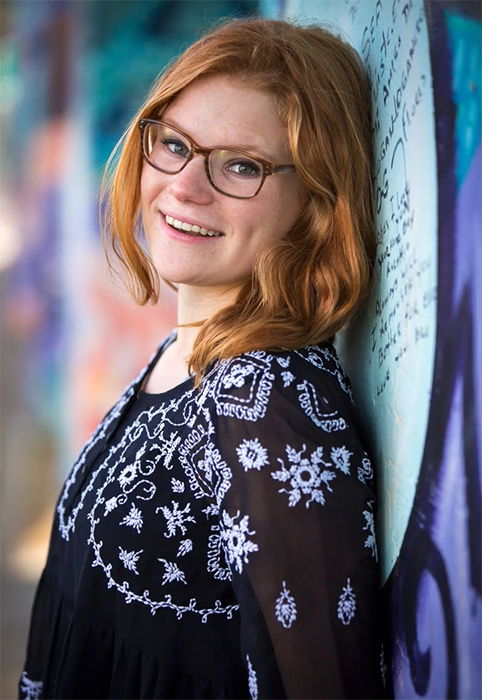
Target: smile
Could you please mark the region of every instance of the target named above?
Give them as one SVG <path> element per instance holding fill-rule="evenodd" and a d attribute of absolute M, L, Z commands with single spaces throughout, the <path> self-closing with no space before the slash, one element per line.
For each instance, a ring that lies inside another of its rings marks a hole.
<path fill-rule="evenodd" d="M 168 224 L 175 229 L 191 235 L 199 236 L 218 237 L 222 236 L 222 233 L 210 230 L 178 220 L 166 214 L 165 219 Z"/>

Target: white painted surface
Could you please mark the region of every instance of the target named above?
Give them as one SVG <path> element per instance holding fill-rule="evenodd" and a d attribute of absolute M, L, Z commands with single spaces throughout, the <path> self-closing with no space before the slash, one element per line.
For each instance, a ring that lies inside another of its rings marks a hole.
<path fill-rule="evenodd" d="M 369 71 L 373 87 L 374 151 L 376 173 L 378 250 L 375 290 L 362 314 L 338 343 L 341 355 L 353 381 L 356 398 L 373 439 L 382 503 L 379 518 L 383 554 L 383 577 L 387 578 L 398 556 L 412 506 L 423 453 L 431 393 L 436 331 L 437 247 L 437 187 L 434 113 L 427 25 L 422 0 L 288 0 L 284 16 L 302 23 L 313 21 L 338 32 L 357 49 Z"/>

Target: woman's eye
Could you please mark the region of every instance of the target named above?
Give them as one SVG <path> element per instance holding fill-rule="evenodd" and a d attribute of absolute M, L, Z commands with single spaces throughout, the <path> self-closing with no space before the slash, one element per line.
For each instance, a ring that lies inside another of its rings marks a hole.
<path fill-rule="evenodd" d="M 165 149 L 166 149 L 171 153 L 178 156 L 187 157 L 189 154 L 190 149 L 185 143 L 177 139 L 169 138 L 171 139 L 164 139 L 162 143 Z"/>
<path fill-rule="evenodd" d="M 258 177 L 261 172 L 261 167 L 256 162 L 247 160 L 237 160 L 235 161 L 230 161 L 225 164 L 225 169 L 231 173 L 244 177 Z"/>

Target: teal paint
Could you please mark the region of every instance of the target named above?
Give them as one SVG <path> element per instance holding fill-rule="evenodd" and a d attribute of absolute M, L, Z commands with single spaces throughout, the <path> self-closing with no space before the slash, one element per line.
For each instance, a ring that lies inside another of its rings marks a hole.
<path fill-rule="evenodd" d="M 458 146 L 456 169 L 457 185 L 461 185 L 468 171 L 476 149 L 480 145 L 482 124 L 482 103 L 481 94 L 482 82 L 480 73 L 482 49 L 482 35 L 480 22 L 460 15 L 454 12 L 446 11 L 446 23 L 453 55 L 453 61 L 452 88 L 454 99 L 460 107 L 457 113 L 455 128 L 455 133 Z"/>
<path fill-rule="evenodd" d="M 259 6 L 258 0 L 157 0 L 93 0 L 78 4 L 79 21 L 85 32 L 85 70 L 88 87 L 90 115 L 94 137 L 94 161 L 97 168 L 101 170 L 116 142 L 142 103 L 156 77 L 188 46 L 223 18 L 257 14 Z"/>

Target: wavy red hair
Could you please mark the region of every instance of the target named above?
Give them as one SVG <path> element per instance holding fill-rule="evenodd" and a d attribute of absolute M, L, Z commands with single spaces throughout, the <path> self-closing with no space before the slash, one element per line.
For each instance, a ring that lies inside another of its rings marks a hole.
<path fill-rule="evenodd" d="M 131 293 L 140 304 L 158 300 L 159 279 L 144 247 L 139 211 L 142 160 L 138 122 L 141 118 L 160 114 L 183 89 L 197 79 L 209 75 L 232 75 L 275 96 L 281 121 L 287 128 L 293 161 L 306 193 L 306 205 L 299 220 L 284 239 L 259 255 L 250 280 L 243 285 L 234 304 L 227 306 L 202 323 L 189 364 L 199 380 L 212 362 L 254 349 L 295 349 L 330 338 L 346 324 L 368 291 L 375 250 L 372 196 L 370 94 L 362 64 L 354 49 L 334 34 L 318 26 L 303 27 L 284 21 L 252 19 L 229 21 L 195 42 L 157 79 L 108 164 L 103 187 L 105 241 L 122 262 L 129 274 Z"/>

